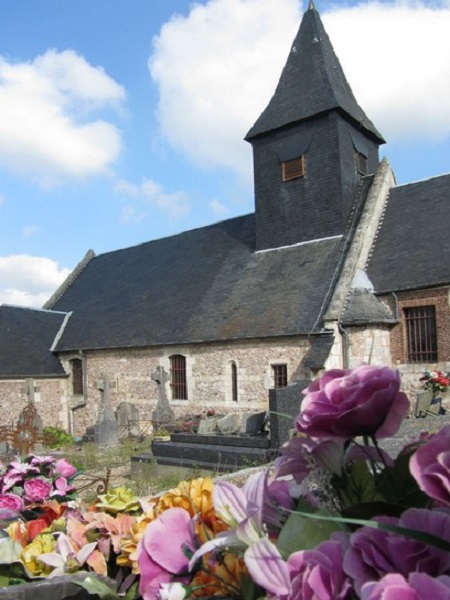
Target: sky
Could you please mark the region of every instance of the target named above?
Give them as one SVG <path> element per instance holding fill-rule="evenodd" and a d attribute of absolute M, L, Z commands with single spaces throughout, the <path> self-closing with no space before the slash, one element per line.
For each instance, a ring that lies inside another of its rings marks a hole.
<path fill-rule="evenodd" d="M 40 308 L 91 248 L 98 255 L 254 211 L 251 146 L 243 139 L 271 98 L 308 1 L 293 0 L 0 0 L 0 303 Z M 359 104 L 387 141 L 379 153 L 389 159 L 400 185 L 450 172 L 450 0 L 400 0 L 335 2 L 314 0 L 319 13 Z"/>

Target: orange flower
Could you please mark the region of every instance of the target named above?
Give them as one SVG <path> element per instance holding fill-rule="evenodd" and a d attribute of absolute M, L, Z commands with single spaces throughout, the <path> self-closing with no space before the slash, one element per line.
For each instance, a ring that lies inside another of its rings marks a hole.
<path fill-rule="evenodd" d="M 248 577 L 248 572 L 246 569 L 243 558 L 239 557 L 233 553 L 228 552 L 220 555 L 219 561 L 212 561 L 204 558 L 205 570 L 199 570 L 189 585 L 193 588 L 200 587 L 192 593 L 193 597 L 201 597 L 218 595 L 223 596 L 233 596 L 242 589 L 243 582 L 241 581 L 244 575 Z"/>

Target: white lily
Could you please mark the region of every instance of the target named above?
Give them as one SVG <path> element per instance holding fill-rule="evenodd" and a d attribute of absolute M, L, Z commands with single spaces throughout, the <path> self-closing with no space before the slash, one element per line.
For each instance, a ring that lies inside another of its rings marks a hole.
<path fill-rule="evenodd" d="M 93 542 L 85 545 L 76 553 L 66 533 L 59 533 L 55 549 L 58 551 L 40 555 L 39 559 L 46 564 L 55 568 L 48 577 L 54 577 L 78 571 L 81 568 L 97 546 L 97 542 Z"/>

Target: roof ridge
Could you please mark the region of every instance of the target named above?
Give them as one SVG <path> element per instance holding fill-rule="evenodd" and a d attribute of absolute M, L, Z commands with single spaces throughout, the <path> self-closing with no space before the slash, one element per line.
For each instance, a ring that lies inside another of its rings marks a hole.
<path fill-rule="evenodd" d="M 52 295 L 42 308 L 47 310 L 51 310 L 59 298 L 64 294 L 74 281 L 86 267 L 89 262 L 96 256 L 95 252 L 91 249 L 89 249 L 84 257 L 76 266 L 63 282 Z"/>

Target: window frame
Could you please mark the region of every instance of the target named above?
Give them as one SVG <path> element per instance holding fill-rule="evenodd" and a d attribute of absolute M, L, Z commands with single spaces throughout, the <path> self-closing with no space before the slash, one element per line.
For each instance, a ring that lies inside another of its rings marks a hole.
<path fill-rule="evenodd" d="M 368 175 L 368 157 L 366 156 L 361 152 L 357 150 L 355 152 L 355 160 L 356 170 L 358 174 L 364 176 Z"/>
<path fill-rule="evenodd" d="M 180 354 L 176 354 L 169 357 L 170 359 L 170 380 L 171 396 L 172 400 L 188 400 L 187 376 L 186 365 L 186 357 Z"/>
<path fill-rule="evenodd" d="M 273 388 L 276 389 L 287 387 L 288 379 L 288 374 L 287 363 L 275 363 L 271 365 L 272 373 L 272 378 Z"/>
<path fill-rule="evenodd" d="M 405 326 L 406 352 L 408 363 L 414 364 L 421 363 L 433 363 L 438 361 L 438 348 L 437 331 L 436 308 L 434 304 L 406 307 L 403 308 L 403 313 Z"/>
<path fill-rule="evenodd" d="M 232 361 L 230 366 L 231 368 L 231 400 L 234 402 L 238 402 L 238 369 L 237 365 L 235 361 Z"/>
<path fill-rule="evenodd" d="M 83 360 L 79 358 L 75 358 L 70 360 L 71 371 L 72 383 L 72 395 L 84 395 L 84 367 Z"/>

